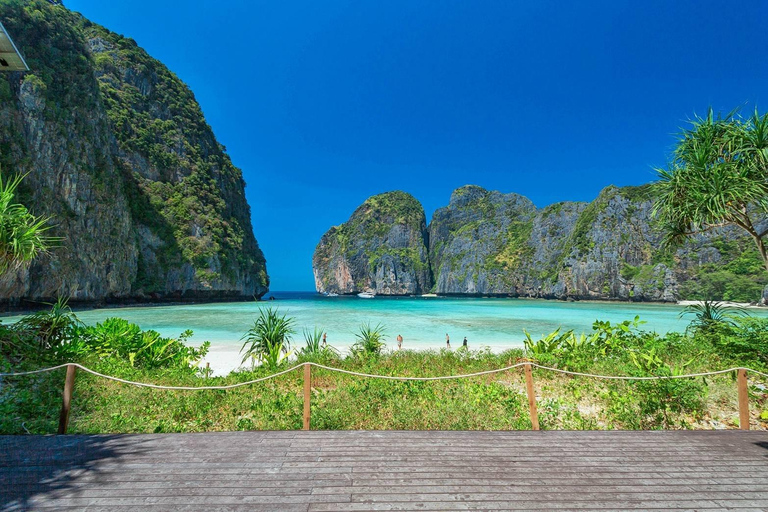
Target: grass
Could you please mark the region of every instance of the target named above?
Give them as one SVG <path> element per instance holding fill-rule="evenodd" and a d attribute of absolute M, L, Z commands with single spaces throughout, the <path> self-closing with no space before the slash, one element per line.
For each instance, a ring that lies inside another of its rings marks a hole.
<path fill-rule="evenodd" d="M 298 362 L 311 361 L 355 372 L 399 376 L 436 376 L 466 374 L 510 366 L 530 356 L 545 365 L 577 371 L 609 375 L 667 375 L 714 370 L 742 365 L 766 372 L 768 361 L 765 345 L 768 321 L 737 318 L 735 325 L 707 323 L 685 334 L 677 333 L 661 336 L 642 331 L 639 319 L 618 324 L 596 322 L 592 334 L 584 338 L 567 336 L 557 343 L 537 343 L 537 351 L 512 350 L 493 354 L 489 350 L 391 351 L 361 351 L 346 358 L 331 350 L 299 356 L 297 361 L 279 363 L 278 371 Z M 531 428 L 523 375 L 520 369 L 463 379 L 426 382 L 375 380 L 312 368 L 312 429 L 441 429 L 498 430 Z M 189 432 L 302 428 L 303 371 L 297 370 L 268 381 L 229 390 L 175 391 L 138 388 L 78 372 L 73 401 L 69 433 Z M 542 429 L 585 429 L 736 428 L 738 424 L 736 385 L 733 375 L 655 382 L 608 381 L 568 376 L 538 369 L 533 374 Z M 0 434 L 48 434 L 56 431 L 64 376 L 63 368 L 50 373 L 3 379 L 0 383 Z M 166 385 L 229 385 L 270 375 L 276 371 L 263 365 L 219 377 L 206 377 L 204 370 L 190 367 L 181 356 L 160 368 L 111 353 L 88 353 L 76 360 L 96 371 L 130 380 Z M 23 334 L 0 325 L 0 354 L 0 371 L 32 369 L 55 364 L 58 351 L 23 350 Z M 752 428 L 768 428 L 768 393 L 756 384 L 767 382 L 751 374 Z"/>
<path fill-rule="evenodd" d="M 513 371 L 458 380 L 427 382 L 404 382 L 366 379 L 313 368 L 312 409 L 312 429 L 457 429 L 482 430 L 531 429 L 522 371 Z M 69 432 L 79 433 L 185 432 L 301 429 L 303 373 L 299 370 L 266 382 L 225 391 L 169 391 L 134 387 L 78 372 Z M 702 407 L 674 413 L 669 424 L 640 412 L 644 390 L 635 384 L 565 376 L 536 369 L 534 376 L 542 429 L 710 428 L 714 425 L 737 427 L 736 387 L 730 375 L 705 380 Z M 356 358 L 334 359 L 323 363 L 353 371 L 388 375 L 431 376 L 483 371 L 512 364 L 524 355 L 520 350 L 496 354 L 486 352 L 442 352 L 399 351 L 374 359 Z M 3 401 L 0 433 L 53 433 L 56 429 L 64 369 L 48 374 L 6 380 L 16 391 L 12 403 Z M 130 368 L 109 361 L 92 364 L 97 371 L 133 380 L 169 385 L 223 385 L 241 382 L 270 374 L 266 368 L 239 372 L 217 378 L 202 378 L 182 372 Z M 623 373 L 619 366 L 606 362 L 594 366 L 593 371 Z M 766 395 L 752 395 L 754 411 L 766 406 Z"/>

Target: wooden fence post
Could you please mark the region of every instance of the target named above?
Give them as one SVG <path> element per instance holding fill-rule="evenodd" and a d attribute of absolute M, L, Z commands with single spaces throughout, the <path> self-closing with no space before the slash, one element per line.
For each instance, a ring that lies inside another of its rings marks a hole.
<path fill-rule="evenodd" d="M 310 410 L 311 388 L 311 365 L 307 363 L 304 363 L 304 400 L 303 423 L 303 430 L 310 430 Z"/>
<path fill-rule="evenodd" d="M 533 383 L 532 372 L 532 368 L 530 363 L 525 363 L 525 376 L 529 407 L 531 421 L 532 423 L 532 430 L 539 431 L 539 426 L 536 399 Z"/>
<path fill-rule="evenodd" d="M 747 370 L 741 367 L 737 372 L 738 403 L 739 405 L 739 428 L 743 430 L 749 430 L 750 426 L 750 421 L 748 396 Z"/>
<path fill-rule="evenodd" d="M 66 434 L 67 430 L 70 412 L 71 402 L 74 387 L 76 370 L 76 366 L 69 364 L 67 368 L 63 395 L 63 399 L 59 422 L 58 434 Z"/>

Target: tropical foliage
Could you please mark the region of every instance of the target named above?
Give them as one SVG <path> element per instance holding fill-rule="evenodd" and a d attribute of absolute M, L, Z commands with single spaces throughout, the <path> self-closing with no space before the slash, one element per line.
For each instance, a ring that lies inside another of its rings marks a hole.
<path fill-rule="evenodd" d="M 732 113 L 726 116 L 715 116 L 711 108 L 705 117 L 696 117 L 692 122 L 692 127 L 681 132 L 672 162 L 667 169 L 658 169 L 659 179 L 656 185 L 657 198 L 654 213 L 664 227 L 667 243 L 675 244 L 694 234 L 725 226 L 736 226 L 748 233 L 755 243 L 765 267 L 768 268 L 768 254 L 764 241 L 768 228 L 760 223 L 768 211 L 768 113 L 761 115 L 756 111 L 747 119 Z"/>
<path fill-rule="evenodd" d="M 28 263 L 39 254 L 47 252 L 57 239 L 46 234 L 50 228 L 47 224 L 49 219 L 36 217 L 24 206 L 17 202 L 17 190 L 24 176 L 18 176 L 8 179 L 4 179 L 0 169 L 0 276 L 8 271 Z"/>
<path fill-rule="evenodd" d="M 48 308 L 28 315 L 12 326 L 0 326 L 0 353 L 9 360 L 19 363 L 27 359 L 50 362 L 111 361 L 122 361 L 130 366 L 151 369 L 169 368 L 194 369 L 201 359 L 207 354 L 210 344 L 204 341 L 199 348 L 190 347 L 187 342 L 192 335 L 192 331 L 186 331 L 176 338 L 167 338 L 152 330 L 143 330 L 138 326 L 120 318 L 110 318 L 93 326 L 85 326 L 62 298 Z"/>
<path fill-rule="evenodd" d="M 324 330 L 316 327 L 312 330 L 305 328 L 303 334 L 305 342 L 305 346 L 301 348 L 298 352 L 299 357 L 305 360 L 311 359 L 326 358 L 330 356 L 339 356 L 339 351 L 331 346 L 323 343 L 323 338 Z"/>
<path fill-rule="evenodd" d="M 365 325 L 358 334 L 382 349 L 376 357 L 364 357 L 362 338 L 359 351 L 346 357 L 326 351 L 323 356 L 298 354 L 299 361 L 322 357 L 324 364 L 353 372 L 407 376 L 432 376 L 479 372 L 511 365 L 526 357 L 553 367 L 594 374 L 638 376 L 671 376 L 741 365 L 768 371 L 768 320 L 739 316 L 731 323 L 715 322 L 702 329 L 695 324 L 685 333 L 657 334 L 643 331 L 639 318 L 622 322 L 597 321 L 585 335 L 560 331 L 527 341 L 528 351 L 516 349 L 494 354 L 489 350 L 387 351 L 371 341 L 382 343 L 382 326 Z M 313 370 L 312 427 L 320 429 L 530 429 L 524 380 L 520 371 L 504 372 L 478 378 L 428 382 L 402 382 L 365 379 L 318 369 Z M 66 361 L 81 362 L 98 371 L 127 379 L 169 385 L 230 385 L 275 373 L 270 363 L 243 369 L 221 377 L 212 377 L 194 366 L 208 347 L 186 348 L 187 332 L 170 342 L 117 318 L 84 328 L 63 302 L 47 320 L 44 312 L 11 326 L 0 324 L 0 371 L 30 369 Z M 224 391 L 170 392 L 124 386 L 85 374 L 79 374 L 70 431 L 81 433 L 116 432 L 174 432 L 301 428 L 301 372 L 291 372 L 261 384 Z M 730 375 L 702 378 L 643 381 L 604 381 L 537 370 L 534 376 L 542 429 L 722 428 L 738 426 L 735 385 Z M 61 372 L 3 379 L 0 404 L 0 433 L 47 433 L 55 431 L 60 400 Z M 753 385 L 750 390 L 754 426 L 768 427 L 768 391 Z M 292 325 L 293 319 L 265 309 L 262 323 L 282 324 L 282 335 L 263 337 L 272 340 L 286 337 L 285 321 Z M 315 349 L 321 329 L 304 332 Z M 58 340 L 41 347 L 39 339 Z M 760 378 L 753 374 L 749 382 L 760 383 Z"/>
<path fill-rule="evenodd" d="M 553 363 L 557 362 L 564 367 L 574 367 L 581 368 L 597 359 L 612 355 L 616 350 L 626 350 L 627 341 L 636 336 L 641 325 L 645 323 L 637 316 L 633 319 L 614 324 L 609 321 L 594 321 L 591 334 L 584 333 L 577 335 L 571 330 L 562 333 L 560 328 L 535 340 L 528 331 L 524 331 L 524 346 L 526 355 L 543 363 Z"/>
<path fill-rule="evenodd" d="M 352 346 L 352 353 L 359 356 L 364 355 L 376 356 L 380 355 L 386 346 L 384 340 L 385 329 L 383 325 L 379 324 L 372 327 L 370 323 L 366 323 L 360 326 L 358 333 L 354 333 L 357 340 Z"/>
<path fill-rule="evenodd" d="M 288 355 L 290 347 L 290 338 L 294 333 L 293 326 L 294 320 L 284 315 L 280 315 L 277 309 L 271 308 L 260 308 L 259 315 L 255 321 L 253 327 L 242 337 L 244 343 L 241 349 L 243 356 L 242 363 L 251 360 L 253 367 L 257 361 L 274 370 Z"/>
<path fill-rule="evenodd" d="M 735 306 L 730 306 L 718 301 L 713 301 L 706 300 L 686 306 L 679 316 L 692 315 L 695 317 L 689 327 L 697 329 L 706 329 L 718 324 L 727 324 L 732 326 L 736 325 L 737 318 L 741 316 L 747 316 L 747 312 L 744 308 Z"/>

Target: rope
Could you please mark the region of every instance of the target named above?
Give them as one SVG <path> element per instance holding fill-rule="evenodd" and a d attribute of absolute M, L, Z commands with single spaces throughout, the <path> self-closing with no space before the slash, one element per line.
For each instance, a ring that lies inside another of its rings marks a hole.
<path fill-rule="evenodd" d="M 736 367 L 724 370 L 682 375 L 660 376 L 639 377 L 629 376 L 612 376 L 575 372 L 539 365 L 531 362 L 531 366 L 558 373 L 576 376 L 590 377 L 607 380 L 641 380 L 645 381 L 652 380 L 664 380 L 690 378 L 714 375 L 727 373 L 743 369 L 765 376 L 766 375 L 751 369 L 740 367 Z"/>
<path fill-rule="evenodd" d="M 352 375 L 362 377 L 392 380 L 429 381 L 455 379 L 471 377 L 496 373 L 505 371 L 529 364 L 533 367 L 567 375 L 589 377 L 610 380 L 661 380 L 690 378 L 722 374 L 728 373 L 742 369 L 767 377 L 768 375 L 748 368 L 736 367 L 724 370 L 683 375 L 638 377 L 630 376 L 612 376 L 575 372 L 540 365 L 536 363 L 520 363 L 510 366 L 502 368 L 474 373 L 448 376 L 426 377 L 413 377 L 391 376 L 362 373 L 330 367 L 311 362 L 307 364 L 328 370 Z"/>
<path fill-rule="evenodd" d="M 326 366 L 316 363 L 311 362 L 306 364 L 309 364 L 316 367 L 328 370 L 351 375 L 369 378 L 375 378 L 388 380 L 411 381 L 430 381 L 456 379 L 472 377 L 502 372 L 522 366 L 529 363 L 520 363 L 502 368 L 484 371 L 468 374 L 446 376 L 426 377 L 414 377 L 392 376 L 369 374 L 340 369 Z"/>
<path fill-rule="evenodd" d="M 72 363 L 66 363 L 57 366 L 46 368 L 30 371 L 10 373 L 0 373 L 0 377 L 13 376 L 21 376 L 42 373 L 51 371 L 68 366 L 70 364 L 74 364 L 79 367 L 84 368 L 78 364 Z"/>
<path fill-rule="evenodd" d="M 749 372 L 751 372 L 760 375 L 760 376 L 768 378 L 768 374 L 758 371 L 746 368 L 745 369 Z"/>
<path fill-rule="evenodd" d="M 608 380 L 625 380 L 644 381 L 677 379 L 701 377 L 728 373 L 739 370 L 744 370 L 768 378 L 768 374 L 745 367 L 735 367 L 723 370 L 682 375 L 637 377 L 629 376 L 611 376 L 576 372 L 549 367 L 530 362 L 524 362 L 501 368 L 466 374 L 429 377 L 413 377 L 380 375 L 357 372 L 327 366 L 311 362 L 296 365 L 283 371 L 261 378 L 235 384 L 220 386 L 166 386 L 137 382 L 103 374 L 76 363 L 67 363 L 52 367 L 30 371 L 10 373 L 0 373 L 0 378 L 29 375 L 52 371 L 71 365 L 81 369 L 86 372 L 102 378 L 140 387 L 169 390 L 227 390 L 269 380 L 296 370 L 306 364 L 330 371 L 367 378 L 402 381 L 434 381 L 467 378 L 503 372 L 529 364 L 533 367 L 566 375 L 587 377 Z"/>
<path fill-rule="evenodd" d="M 239 383 L 223 386 L 165 386 L 153 384 L 136 382 L 116 377 L 103 374 L 76 363 L 68 363 L 49 368 L 27 372 L 9 373 L 0 373 L 0 377 L 29 375 L 48 371 L 52 371 L 70 365 L 77 367 L 86 372 L 102 378 L 140 387 L 169 390 L 222 390 L 231 389 L 264 381 L 283 375 L 301 367 L 301 364 L 271 375 L 261 378 Z"/>

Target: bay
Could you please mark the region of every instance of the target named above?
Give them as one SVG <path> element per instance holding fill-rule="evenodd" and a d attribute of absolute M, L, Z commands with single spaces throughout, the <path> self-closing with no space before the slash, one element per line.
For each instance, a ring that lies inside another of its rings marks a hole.
<path fill-rule="evenodd" d="M 377 297 L 371 300 L 354 297 L 324 297 L 314 293 L 274 292 L 275 301 L 260 301 L 92 309 L 77 312 L 78 317 L 89 326 L 111 317 L 121 317 L 146 329 L 153 329 L 165 336 L 177 336 L 187 328 L 195 333 L 190 342 L 196 346 L 204 341 L 212 342 L 208 360 L 217 374 L 225 373 L 240 364 L 238 353 L 242 344 L 241 337 L 252 326 L 260 308 L 271 307 L 295 319 L 294 347 L 303 345 L 302 329 L 317 327 L 327 332 L 329 344 L 345 352 L 355 341 L 355 334 L 363 323 L 381 324 L 385 327 L 387 347 L 396 348 L 395 339 L 399 333 L 404 339 L 403 348 L 420 350 L 445 348 L 445 335 L 450 334 L 452 348 L 458 348 L 466 335 L 471 349 L 489 347 L 495 351 L 522 346 L 525 329 L 535 337 L 560 328 L 577 332 L 590 332 L 594 320 L 617 322 L 633 319 L 636 315 L 646 322 L 641 329 L 661 334 L 672 331 L 684 331 L 692 317 L 678 318 L 684 307 L 672 304 L 659 304 L 581 301 L 567 302 L 530 299 L 424 297 Z M 750 315 L 768 318 L 768 310 L 750 309 Z M 20 316 L 2 317 L 4 323 L 15 322 Z"/>

